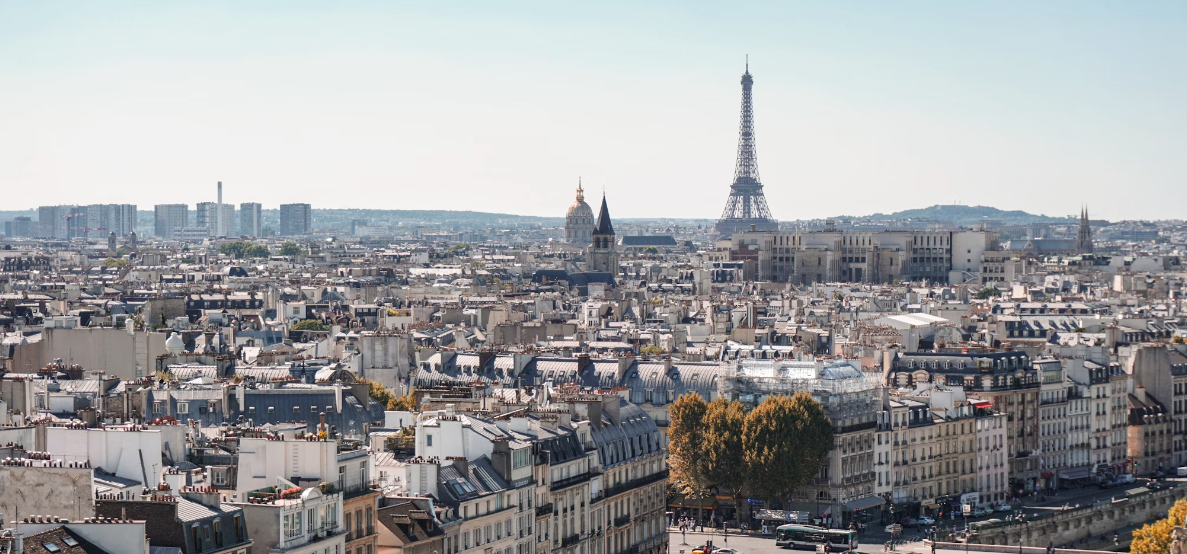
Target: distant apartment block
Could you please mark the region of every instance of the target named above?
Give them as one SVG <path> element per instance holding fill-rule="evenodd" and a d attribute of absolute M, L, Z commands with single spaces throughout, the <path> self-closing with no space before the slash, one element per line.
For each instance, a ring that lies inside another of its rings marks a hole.
<path fill-rule="evenodd" d="M 203 227 L 208 229 L 208 236 L 224 236 L 232 234 L 230 231 L 233 227 L 230 223 L 234 221 L 235 213 L 235 209 L 233 204 L 222 204 L 222 214 L 221 221 L 218 212 L 220 205 L 216 202 L 201 202 L 196 205 L 196 216 L 195 227 Z"/>
<path fill-rule="evenodd" d="M 280 207 L 280 234 L 284 236 L 306 235 L 311 233 L 311 204 L 282 204 Z"/>
<path fill-rule="evenodd" d="M 86 236 L 87 220 L 87 212 L 85 207 L 70 205 L 59 205 L 57 206 L 42 206 L 38 208 L 38 220 L 35 236 L 39 238 L 60 239 L 82 238 Z"/>
<path fill-rule="evenodd" d="M 166 239 L 173 239 L 174 230 L 184 228 L 188 226 L 188 205 L 184 204 L 164 204 L 155 206 L 155 215 L 154 234 L 159 237 Z"/>
<path fill-rule="evenodd" d="M 93 204 L 77 211 L 86 213 L 86 224 L 83 230 L 87 236 L 93 238 L 103 238 L 112 233 L 119 237 L 126 236 L 135 231 L 137 214 L 137 206 L 128 204 Z"/>
<path fill-rule="evenodd" d="M 29 238 L 33 237 L 35 225 L 31 218 L 26 216 L 17 216 L 11 221 L 5 222 L 5 236 L 9 238 Z"/>
<path fill-rule="evenodd" d="M 239 219 L 239 235 L 254 237 L 260 236 L 262 227 L 262 205 L 259 203 L 241 203 L 239 209 L 240 214 Z"/>

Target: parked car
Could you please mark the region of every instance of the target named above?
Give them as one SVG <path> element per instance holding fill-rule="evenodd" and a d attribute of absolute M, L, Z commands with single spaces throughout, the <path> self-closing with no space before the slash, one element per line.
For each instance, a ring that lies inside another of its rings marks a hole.
<path fill-rule="evenodd" d="M 1187 466 L 1182 466 L 1184 467 L 1178 467 L 1176 471 L 1176 475 L 1180 477 L 1187 477 Z"/>
<path fill-rule="evenodd" d="M 1104 490 L 1102 489 L 1107 489 L 1111 488 L 1115 486 L 1115 484 L 1112 480 L 1108 479 L 1102 479 L 1098 484 L 1098 488 Z"/>
<path fill-rule="evenodd" d="M 1001 512 L 1008 512 L 1012 511 L 1012 506 L 1009 504 L 1003 503 L 996 507 L 994 511 Z"/>
<path fill-rule="evenodd" d="M 974 510 L 973 513 L 974 517 L 979 517 L 991 514 L 993 513 L 993 509 L 988 506 L 983 506 L 985 507 L 980 507 Z"/>
<path fill-rule="evenodd" d="M 917 527 L 919 523 L 917 519 L 909 517 L 902 521 L 902 526 L 910 528 Z"/>
<path fill-rule="evenodd" d="M 1146 484 L 1146 488 L 1150 490 L 1161 490 L 1168 487 L 1164 483 L 1156 480 L 1151 480 Z"/>
<path fill-rule="evenodd" d="M 1131 474 L 1121 474 L 1114 479 L 1117 484 L 1131 484 L 1135 482 L 1135 477 Z"/>

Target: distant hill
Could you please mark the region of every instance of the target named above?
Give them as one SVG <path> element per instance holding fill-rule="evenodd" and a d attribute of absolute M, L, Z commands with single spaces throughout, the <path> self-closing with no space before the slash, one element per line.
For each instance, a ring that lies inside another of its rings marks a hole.
<path fill-rule="evenodd" d="M 1007 225 L 1037 223 L 1065 223 L 1077 220 L 1073 217 L 1037 215 L 1019 210 L 1009 211 L 987 206 L 941 205 L 937 204 L 926 208 L 911 209 L 888 214 L 879 213 L 857 218 L 850 216 L 840 216 L 832 219 L 859 219 L 902 220 L 913 219 L 950 221 L 958 225 L 971 226 L 986 220 L 991 220 Z"/>

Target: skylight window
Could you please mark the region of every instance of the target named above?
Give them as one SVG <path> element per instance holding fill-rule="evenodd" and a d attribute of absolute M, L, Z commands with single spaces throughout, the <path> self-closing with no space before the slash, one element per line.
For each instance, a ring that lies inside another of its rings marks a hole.
<path fill-rule="evenodd" d="M 78 546 L 79 544 L 73 537 L 67 536 L 62 539 L 62 543 L 63 542 L 68 546 Z"/>
<path fill-rule="evenodd" d="M 41 545 L 49 552 L 53 553 L 61 551 L 60 547 L 55 544 L 56 543 L 50 542 L 46 542 Z"/>

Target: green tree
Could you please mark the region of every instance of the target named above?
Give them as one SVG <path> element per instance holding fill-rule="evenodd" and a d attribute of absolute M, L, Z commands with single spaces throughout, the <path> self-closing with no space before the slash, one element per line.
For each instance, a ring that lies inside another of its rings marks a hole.
<path fill-rule="evenodd" d="M 995 287 L 985 287 L 976 293 L 975 298 L 980 300 L 984 300 L 999 296 L 1001 291 Z"/>
<path fill-rule="evenodd" d="M 652 344 L 648 344 L 643 346 L 639 348 L 640 353 L 644 355 L 654 356 L 662 354 L 666 351 L 663 348 L 657 345 Z"/>
<path fill-rule="evenodd" d="M 1168 554 L 1173 529 L 1177 525 L 1181 525 L 1187 515 L 1187 499 L 1180 499 L 1168 511 L 1167 517 L 1148 524 L 1134 531 L 1129 551 L 1133 554 Z"/>
<path fill-rule="evenodd" d="M 752 491 L 768 500 L 784 500 L 795 490 L 809 483 L 819 471 L 825 457 L 833 445 L 833 429 L 821 406 L 806 392 L 799 392 L 791 397 L 776 395 L 769 396 L 746 416 L 742 439 L 749 484 Z"/>
<path fill-rule="evenodd" d="M 649 246 L 645 248 L 641 251 L 645 254 L 650 255 L 655 255 L 659 254 L 659 249 L 654 246 Z"/>
<path fill-rule="evenodd" d="M 707 491 L 704 467 L 704 417 L 708 406 L 699 394 L 692 392 L 680 396 L 669 408 L 669 419 L 668 434 L 669 440 L 668 463 L 679 492 L 687 497 L 702 498 Z"/>
<path fill-rule="evenodd" d="M 701 457 L 705 480 L 723 492 L 728 492 L 735 502 L 735 506 L 741 507 L 746 503 L 740 502 L 741 492 L 746 483 L 745 458 L 742 441 L 746 416 L 744 408 L 740 402 L 728 400 L 724 397 L 718 397 L 707 405 L 703 420 L 703 453 Z M 738 517 L 745 517 L 740 511 Z"/>
<path fill-rule="evenodd" d="M 122 246 L 117 248 L 116 253 L 115 253 L 117 257 L 121 257 L 128 254 L 130 252 L 128 248 Z"/>
<path fill-rule="evenodd" d="M 393 398 L 386 406 L 388 410 L 398 411 L 416 412 L 418 408 L 415 397 L 412 389 L 407 395 Z"/>
<path fill-rule="evenodd" d="M 128 260 L 120 258 L 114 258 L 110 257 L 103 260 L 102 266 L 106 268 L 121 268 L 126 266 L 130 263 Z"/>
<path fill-rule="evenodd" d="M 361 381 L 367 383 L 369 396 L 375 401 L 386 407 L 396 399 L 392 393 L 381 384 L 375 381 L 364 379 L 358 379 Z"/>
<path fill-rule="evenodd" d="M 299 245 L 291 241 L 286 241 L 280 245 L 280 255 L 291 257 L 301 255 L 304 251 Z"/>
<path fill-rule="evenodd" d="M 463 242 L 452 245 L 449 249 L 450 251 L 455 254 L 463 252 L 467 252 L 473 247 L 468 243 Z"/>
<path fill-rule="evenodd" d="M 320 321 L 313 319 L 305 319 L 291 326 L 290 330 L 297 331 L 325 331 L 328 329 Z"/>
<path fill-rule="evenodd" d="M 225 242 L 219 246 L 219 252 L 235 259 L 240 259 L 244 257 L 244 253 L 251 244 L 244 241 Z"/>
<path fill-rule="evenodd" d="M 271 254 L 268 248 L 261 244 L 252 244 L 244 250 L 243 257 L 248 259 L 261 258 L 268 258 Z"/>

